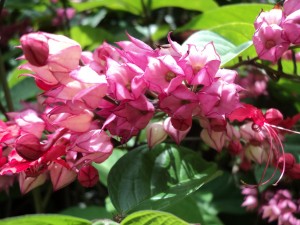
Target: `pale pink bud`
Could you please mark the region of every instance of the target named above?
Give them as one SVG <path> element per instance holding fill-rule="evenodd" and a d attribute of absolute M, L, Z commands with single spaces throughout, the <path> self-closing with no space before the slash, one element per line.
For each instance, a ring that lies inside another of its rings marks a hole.
<path fill-rule="evenodd" d="M 47 38 L 39 32 L 37 33 L 32 33 L 22 36 L 20 40 L 23 52 L 26 58 L 30 64 L 40 67 L 46 65 L 49 54 L 49 47 L 48 45 Z"/>
<path fill-rule="evenodd" d="M 254 196 L 249 195 L 251 196 L 246 196 L 243 203 L 242 204 L 243 207 L 247 207 L 245 208 L 250 211 L 255 209 L 258 205 L 258 199 Z"/>
<path fill-rule="evenodd" d="M 164 141 L 167 137 L 168 135 L 164 129 L 163 126 L 163 122 L 161 121 L 159 122 L 155 122 L 150 124 L 146 127 L 146 131 L 147 141 L 149 148 L 151 148 L 158 144 L 159 144 Z"/>
<path fill-rule="evenodd" d="M 163 125 L 164 129 L 171 138 L 178 144 L 184 139 L 188 132 L 189 132 L 190 128 L 189 128 L 186 130 L 182 131 L 178 130 L 173 126 L 171 122 L 171 118 L 169 117 L 164 121 Z"/>
<path fill-rule="evenodd" d="M 99 175 L 97 169 L 90 165 L 87 165 L 83 167 L 79 170 L 78 176 L 78 180 L 82 186 L 87 187 L 92 187 L 96 185 L 99 180 Z"/>
<path fill-rule="evenodd" d="M 259 164 L 261 164 L 268 161 L 268 154 L 272 154 L 270 153 L 266 153 L 269 151 L 259 146 L 256 146 L 250 145 L 246 148 L 245 153 L 245 155 L 248 159 L 253 161 Z"/>
<path fill-rule="evenodd" d="M 77 174 L 73 170 L 69 169 L 58 163 L 53 162 L 49 168 L 50 172 L 50 176 L 54 191 L 58 190 L 66 186 L 75 180 Z"/>
<path fill-rule="evenodd" d="M 27 193 L 33 189 L 41 185 L 46 182 L 47 176 L 45 173 L 38 175 L 40 176 L 34 177 L 27 177 L 24 171 L 19 174 L 19 182 L 20 190 L 22 194 L 26 194 Z"/>
<path fill-rule="evenodd" d="M 217 132 L 212 130 L 210 131 L 207 129 L 203 129 L 200 135 L 203 141 L 212 148 L 220 152 L 224 146 L 226 139 L 226 133 L 224 132 Z"/>
<path fill-rule="evenodd" d="M 16 140 L 16 150 L 19 155 L 25 159 L 29 161 L 32 161 L 38 159 L 44 153 L 41 149 L 40 141 L 39 140 L 35 135 L 31 134 L 28 133 L 21 136 Z"/>

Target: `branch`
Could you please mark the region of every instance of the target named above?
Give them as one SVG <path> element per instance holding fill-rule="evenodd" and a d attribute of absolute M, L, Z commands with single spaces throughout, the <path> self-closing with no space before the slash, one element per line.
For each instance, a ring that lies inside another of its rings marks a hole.
<path fill-rule="evenodd" d="M 235 69 L 242 66 L 248 65 L 256 67 L 264 70 L 273 80 L 277 81 L 281 78 L 286 78 L 293 81 L 300 82 L 300 76 L 294 76 L 296 75 L 286 73 L 282 71 L 280 61 L 279 64 L 279 68 L 280 69 L 276 70 L 268 66 L 258 62 L 256 61 L 260 58 L 256 57 L 254 58 L 242 61 L 230 67 L 227 68 L 231 69 Z"/>

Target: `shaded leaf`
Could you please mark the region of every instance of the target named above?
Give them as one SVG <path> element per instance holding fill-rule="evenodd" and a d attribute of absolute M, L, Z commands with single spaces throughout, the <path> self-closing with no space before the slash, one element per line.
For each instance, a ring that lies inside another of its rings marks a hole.
<path fill-rule="evenodd" d="M 170 144 L 162 144 L 155 147 L 150 151 L 147 146 L 142 146 L 130 152 L 122 157 L 112 168 L 108 176 L 108 189 L 111 200 L 118 212 L 125 214 L 134 211 L 144 209 L 160 209 L 168 206 L 183 198 L 197 190 L 203 185 L 220 174 L 214 163 L 209 163 L 203 160 L 200 155 L 186 148 Z"/>
<path fill-rule="evenodd" d="M 95 205 L 96 206 L 92 206 L 82 207 L 76 206 L 67 208 L 60 212 L 60 214 L 68 215 L 70 216 L 74 216 L 89 220 L 105 218 L 112 218 L 112 214 L 107 211 L 104 207 L 100 207 Z"/>
<path fill-rule="evenodd" d="M 109 157 L 108 159 L 101 163 L 97 164 L 98 163 L 93 163 L 93 166 L 98 170 L 99 174 L 100 181 L 106 186 L 107 186 L 107 180 L 108 174 L 110 170 L 113 166 L 126 152 L 126 151 L 118 149 L 114 149 L 112 153 Z"/>

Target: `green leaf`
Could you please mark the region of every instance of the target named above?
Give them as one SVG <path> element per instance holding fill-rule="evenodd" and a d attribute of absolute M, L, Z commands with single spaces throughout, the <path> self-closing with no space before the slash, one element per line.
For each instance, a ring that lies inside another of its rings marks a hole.
<path fill-rule="evenodd" d="M 184 225 L 188 225 L 188 223 L 169 213 L 157 211 L 147 210 L 143 211 L 140 211 L 132 214 L 126 217 L 121 223 L 121 225 L 164 225 L 169 224 Z"/>
<path fill-rule="evenodd" d="M 142 146 L 130 152 L 122 157 L 112 168 L 108 176 L 108 189 L 111 200 L 118 212 L 125 214 L 129 212 L 145 209 L 160 209 L 166 207 L 187 196 L 197 190 L 204 184 L 213 179 L 220 174 L 215 164 L 204 161 L 198 154 L 186 148 L 170 144 L 160 144 L 150 151 L 147 146 Z"/>
<path fill-rule="evenodd" d="M 257 164 L 254 169 L 255 179 L 256 177 L 256 181 L 258 184 L 263 177 L 262 183 L 263 182 L 269 180 L 267 183 L 258 187 L 259 191 L 261 192 L 265 190 L 270 186 L 276 183 L 278 180 L 281 174 L 281 170 L 280 172 L 279 169 L 275 170 L 277 169 L 273 167 L 265 168 L 266 166 L 265 164 L 259 165 Z"/>
<path fill-rule="evenodd" d="M 81 218 L 90 220 L 102 218 L 112 218 L 112 214 L 107 211 L 104 207 L 95 206 L 91 206 L 83 207 L 76 206 L 72 207 L 69 207 L 59 213 L 65 215 L 80 217 Z"/>
<path fill-rule="evenodd" d="M 218 4 L 214 2 L 216 1 L 211 0 L 199 1 L 194 1 L 178 0 L 174 1 L 166 0 L 152 0 L 151 3 L 151 8 L 152 10 L 165 7 L 177 7 L 182 8 L 188 10 L 202 11 L 206 11 L 214 9 L 218 7 Z"/>
<path fill-rule="evenodd" d="M 96 221 L 91 224 L 93 225 L 116 225 L 120 224 L 111 220 L 105 219 L 101 219 L 103 220 L 96 220 Z"/>
<path fill-rule="evenodd" d="M 105 40 L 109 42 L 113 41 L 114 39 L 113 35 L 108 32 L 105 30 L 100 28 L 96 28 L 89 26 L 73 26 L 70 31 L 71 35 L 71 38 L 79 43 L 83 49 L 87 48 L 91 50 L 93 50 L 98 46 Z"/>
<path fill-rule="evenodd" d="M 91 225 L 91 222 L 87 220 L 75 217 L 68 216 L 55 214 L 37 214 L 33 215 L 29 215 L 14 217 L 12 217 L 5 219 L 0 220 L 0 225 L 64 225 L 68 224 L 77 225 Z"/>
<path fill-rule="evenodd" d="M 200 15 L 195 17 L 188 23 L 179 29 L 181 31 L 190 30 L 194 30 L 207 29 L 229 23 L 237 22 L 241 22 L 253 24 L 256 18 L 259 14 L 262 9 L 266 11 L 271 9 L 274 5 L 262 4 L 232 4 L 212 9 L 214 10 L 207 11 Z"/>
<path fill-rule="evenodd" d="M 73 8 L 74 8 L 79 12 L 87 10 L 91 10 L 100 7 L 105 7 L 113 10 L 117 10 L 124 11 L 137 15 L 141 15 L 142 11 L 142 7 L 140 1 L 126 0 L 108 0 L 110 1 L 104 0 L 92 0 L 88 1 L 76 3 L 75 2 L 71 4 Z"/>
<path fill-rule="evenodd" d="M 8 75 L 8 84 L 10 88 L 11 88 L 20 82 L 27 77 L 24 76 L 20 76 L 20 75 L 28 73 L 31 73 L 27 70 L 24 70 L 23 68 L 23 70 L 16 68 L 12 70 Z"/>
<path fill-rule="evenodd" d="M 28 100 L 32 98 L 34 98 L 41 92 L 37 87 L 33 78 L 26 77 L 19 82 L 14 85 L 11 89 L 11 95 L 14 107 L 15 110 L 19 110 L 23 107 L 22 106 L 20 103 L 21 101 Z M 0 100 L 3 102 L 5 101 L 3 96 Z"/>
<path fill-rule="evenodd" d="M 248 41 L 242 44 L 237 46 L 223 37 L 218 34 L 211 31 L 199 31 L 190 36 L 182 45 L 193 44 L 205 47 L 204 46 L 208 43 L 212 41 L 214 45 L 218 54 L 220 55 L 221 59 L 221 66 L 225 65 L 227 63 L 233 59 L 238 56 L 244 51 L 252 45 L 252 41 Z"/>
<path fill-rule="evenodd" d="M 108 159 L 103 162 L 98 164 L 96 163 L 93 164 L 93 166 L 97 169 L 99 173 L 100 180 L 106 187 L 107 185 L 107 180 L 108 174 L 112 167 L 126 152 L 126 151 L 118 149 L 114 149 L 112 154 Z"/>

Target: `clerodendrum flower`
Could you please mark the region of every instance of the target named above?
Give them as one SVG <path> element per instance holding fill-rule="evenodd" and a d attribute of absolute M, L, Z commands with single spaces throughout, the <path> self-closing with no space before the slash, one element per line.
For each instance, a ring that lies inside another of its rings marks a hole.
<path fill-rule="evenodd" d="M 251 126 L 253 131 L 257 133 L 262 137 L 266 138 L 269 144 L 269 149 L 267 149 L 267 157 L 265 152 L 260 152 L 264 155 L 260 155 L 259 157 L 265 157 L 264 161 L 266 162 L 266 166 L 263 173 L 258 185 L 262 185 L 268 183 L 275 175 L 276 170 L 279 168 L 282 170 L 281 175 L 275 183 L 275 186 L 280 181 L 284 174 L 286 169 L 286 162 L 285 157 L 282 157 L 285 153 L 281 138 L 281 132 L 287 132 L 300 134 L 300 132 L 295 131 L 288 129 L 299 119 L 298 116 L 289 124 L 287 128 L 279 126 L 283 120 L 283 116 L 278 110 L 274 109 L 270 109 L 264 114 L 257 108 L 251 105 L 247 104 L 243 104 L 243 107 L 236 109 L 232 113 L 228 115 L 228 119 L 233 122 L 235 120 L 242 122 L 249 118 L 253 122 Z M 270 178 L 264 181 L 266 171 L 267 167 L 272 164 L 274 164 L 276 168 Z"/>

